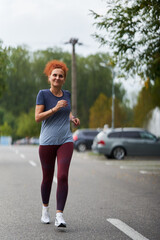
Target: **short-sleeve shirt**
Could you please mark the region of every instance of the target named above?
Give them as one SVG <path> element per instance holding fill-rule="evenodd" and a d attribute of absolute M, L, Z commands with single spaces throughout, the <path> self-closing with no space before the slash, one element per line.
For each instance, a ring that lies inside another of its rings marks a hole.
<path fill-rule="evenodd" d="M 40 145 L 61 145 L 68 142 L 73 142 L 73 139 L 72 134 L 70 128 L 70 121 L 69 117 L 71 110 L 71 96 L 70 92 L 66 90 L 62 90 L 64 96 L 60 97 L 56 97 L 49 89 L 43 89 L 45 90 L 40 90 L 37 96 L 36 103 L 36 105 L 44 105 L 44 111 L 47 111 L 56 106 L 57 102 L 61 100 L 66 100 L 68 104 L 67 106 L 62 108 L 51 116 L 46 119 L 42 121 L 40 136 L 39 143 L 40 141 Z"/>

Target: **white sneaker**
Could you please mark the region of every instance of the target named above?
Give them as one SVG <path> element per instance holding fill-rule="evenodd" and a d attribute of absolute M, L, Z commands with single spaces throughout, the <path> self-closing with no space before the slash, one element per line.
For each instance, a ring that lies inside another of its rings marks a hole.
<path fill-rule="evenodd" d="M 42 206 L 42 213 L 41 222 L 47 224 L 51 223 L 50 222 L 49 209 L 49 207 Z"/>
<path fill-rule="evenodd" d="M 63 213 L 61 212 L 57 213 L 56 212 L 55 225 L 57 227 L 66 227 L 66 223 L 63 217 Z"/>

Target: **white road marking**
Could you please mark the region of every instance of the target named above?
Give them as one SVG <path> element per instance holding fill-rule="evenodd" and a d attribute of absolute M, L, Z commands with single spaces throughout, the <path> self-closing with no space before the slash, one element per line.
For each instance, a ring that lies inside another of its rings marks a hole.
<path fill-rule="evenodd" d="M 19 152 L 18 150 L 13 147 L 10 147 L 10 150 L 14 151 L 17 155 Z"/>
<path fill-rule="evenodd" d="M 142 169 L 155 170 L 160 170 L 160 167 L 156 167 L 146 166 L 120 166 L 120 169 Z"/>
<path fill-rule="evenodd" d="M 109 165 L 109 166 L 114 164 L 110 162 L 105 162 L 105 165 Z"/>
<path fill-rule="evenodd" d="M 14 153 L 19 154 L 19 151 L 17 150 L 14 151 L 16 152 Z"/>
<path fill-rule="evenodd" d="M 150 171 L 145 171 L 141 170 L 140 173 L 143 174 L 160 174 L 160 172 Z"/>
<path fill-rule="evenodd" d="M 24 159 L 25 157 L 25 155 L 24 154 L 20 154 L 20 157 Z"/>
<path fill-rule="evenodd" d="M 38 165 L 33 161 L 29 161 L 29 162 L 32 166 L 36 167 Z"/>
<path fill-rule="evenodd" d="M 15 153 L 20 155 L 21 158 L 25 159 L 26 158 L 24 154 L 20 154 L 18 150 L 16 149 L 11 147 L 10 149 L 12 149 Z M 29 163 L 31 165 L 34 167 L 38 166 L 37 165 L 35 162 L 30 160 Z"/>
<path fill-rule="evenodd" d="M 110 218 L 108 219 L 107 220 L 107 221 L 114 225 L 116 227 L 123 232 L 132 239 L 135 240 L 148 240 L 150 239 L 146 238 L 142 235 L 136 231 L 132 228 L 130 227 L 126 224 L 120 220 L 118 219 L 114 219 Z"/>
<path fill-rule="evenodd" d="M 53 180 L 57 185 L 57 177 L 54 176 Z"/>

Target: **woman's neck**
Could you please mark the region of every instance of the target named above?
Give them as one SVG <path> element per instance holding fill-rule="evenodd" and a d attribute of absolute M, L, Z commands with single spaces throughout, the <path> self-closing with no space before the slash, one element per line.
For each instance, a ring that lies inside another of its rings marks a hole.
<path fill-rule="evenodd" d="M 61 97 L 63 94 L 61 88 L 50 88 L 50 91 L 56 96 Z"/>

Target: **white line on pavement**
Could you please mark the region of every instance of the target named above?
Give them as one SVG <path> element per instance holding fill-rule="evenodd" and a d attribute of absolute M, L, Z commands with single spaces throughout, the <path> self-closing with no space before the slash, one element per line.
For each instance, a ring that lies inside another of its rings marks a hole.
<path fill-rule="evenodd" d="M 114 219 L 111 218 L 107 219 L 107 221 L 114 225 L 116 227 L 123 232 L 132 239 L 135 240 L 149 240 L 139 233 L 132 228 L 130 227 L 126 224 L 120 220 L 118 219 Z"/>
<path fill-rule="evenodd" d="M 29 162 L 32 166 L 36 167 L 38 165 L 33 161 L 29 161 Z"/>
<path fill-rule="evenodd" d="M 20 152 L 16 149 L 15 152 L 17 154 Z"/>
<path fill-rule="evenodd" d="M 19 152 L 18 150 L 12 147 L 10 147 L 10 150 L 14 151 L 17 155 Z"/>
<path fill-rule="evenodd" d="M 143 174 L 160 174 L 160 172 L 150 171 L 145 171 L 141 170 L 140 173 Z"/>
<path fill-rule="evenodd" d="M 57 185 L 57 177 L 54 176 L 53 180 Z"/>
<path fill-rule="evenodd" d="M 120 166 L 120 169 L 142 169 L 155 170 L 160 170 L 160 167 L 155 166 L 157 167 L 145 166 Z"/>
<path fill-rule="evenodd" d="M 24 159 L 25 158 L 24 154 L 20 154 L 20 157 Z"/>
<path fill-rule="evenodd" d="M 114 164 L 110 162 L 105 162 L 105 165 L 109 165 L 109 166 Z"/>

